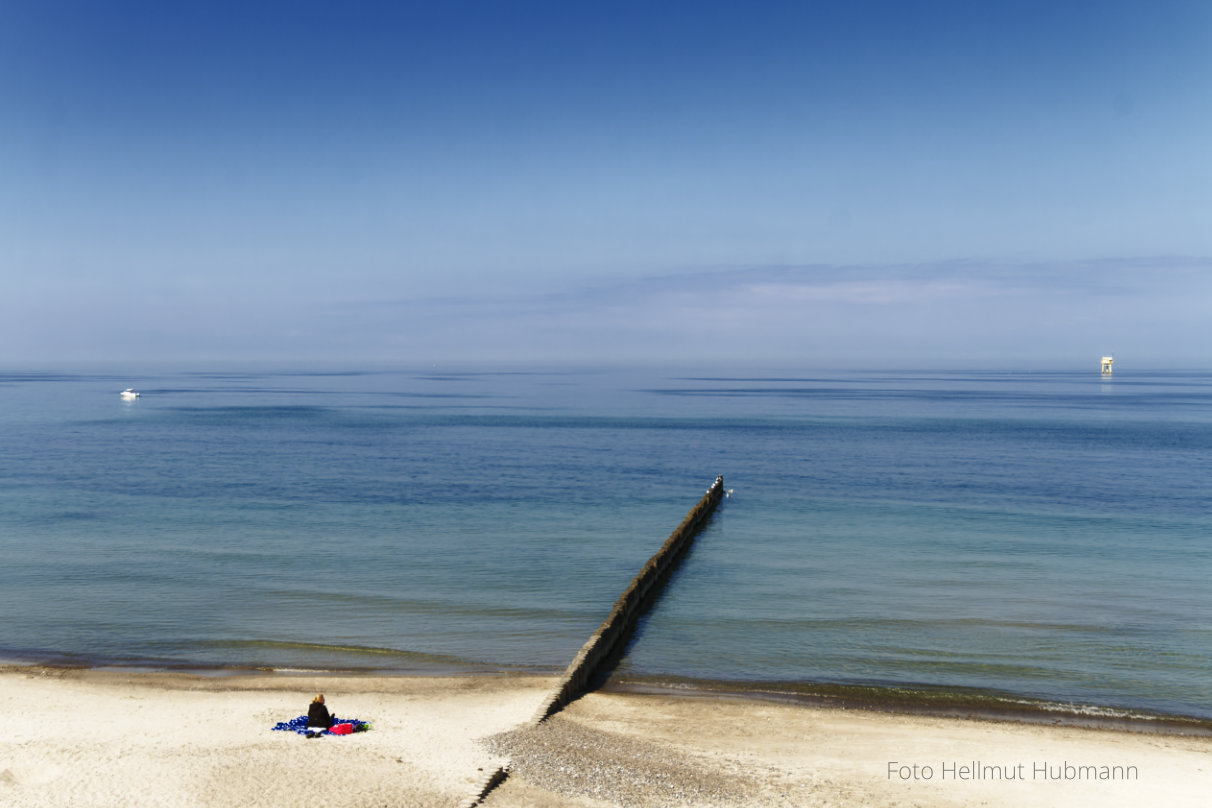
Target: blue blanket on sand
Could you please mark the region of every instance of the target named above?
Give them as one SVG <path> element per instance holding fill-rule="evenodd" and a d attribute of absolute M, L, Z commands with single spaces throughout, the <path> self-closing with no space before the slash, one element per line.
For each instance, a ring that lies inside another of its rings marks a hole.
<path fill-rule="evenodd" d="M 307 725 L 308 717 L 303 715 L 285 722 L 281 722 L 275 725 L 271 730 L 286 731 L 292 731 L 305 736 L 309 732 L 318 732 L 323 735 L 328 736 L 340 737 L 328 731 L 313 727 L 309 729 Z M 353 719 L 342 719 L 337 719 L 336 723 L 347 723 L 353 725 L 353 733 L 365 731 L 370 728 L 369 722 Z"/>

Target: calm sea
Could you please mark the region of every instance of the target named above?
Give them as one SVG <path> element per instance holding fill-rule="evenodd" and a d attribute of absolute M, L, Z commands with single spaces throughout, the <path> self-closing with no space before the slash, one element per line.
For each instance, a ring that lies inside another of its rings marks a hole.
<path fill-rule="evenodd" d="M 284 369 L 49 369 L 0 372 L 0 660 L 156 668 L 346 669 L 395 672 L 563 669 L 618 595 L 719 473 L 733 490 L 646 621 L 616 675 L 641 679 L 927 687 L 1212 717 L 1212 373 L 1118 371 L 1109 381 L 1094 366 L 1046 372 L 881 372 L 419 369 L 320 372 Z M 128 385 L 143 393 L 135 402 L 118 399 Z"/>

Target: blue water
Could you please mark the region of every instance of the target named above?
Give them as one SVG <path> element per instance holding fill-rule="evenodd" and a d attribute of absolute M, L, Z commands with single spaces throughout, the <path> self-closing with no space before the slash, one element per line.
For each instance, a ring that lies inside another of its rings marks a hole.
<path fill-rule="evenodd" d="M 1109 381 L 1093 366 L 1045 372 L 821 372 L 730 369 L 497 371 L 474 367 L 375 370 L 59 368 L 0 372 L 0 659 L 162 668 L 253 667 L 390 671 L 561 670 L 605 615 L 612 602 L 719 473 L 733 493 L 699 539 L 617 670 L 620 677 L 924 686 L 992 691 L 1043 699 L 1212 717 L 1212 373 L 1120 371 Z M 124 403 L 116 393 L 131 385 L 144 395 Z"/>

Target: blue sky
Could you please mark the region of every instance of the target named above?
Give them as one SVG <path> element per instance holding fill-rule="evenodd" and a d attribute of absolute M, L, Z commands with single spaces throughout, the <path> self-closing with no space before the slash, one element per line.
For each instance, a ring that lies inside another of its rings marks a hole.
<path fill-rule="evenodd" d="M 68 2 L 0 1 L 0 361 L 258 359 L 346 361 L 730 360 L 835 365 L 1084 362 L 1113 350 L 1122 364 L 1207 364 L 1212 325 L 1212 5 L 1206 2 L 390 3 Z"/>

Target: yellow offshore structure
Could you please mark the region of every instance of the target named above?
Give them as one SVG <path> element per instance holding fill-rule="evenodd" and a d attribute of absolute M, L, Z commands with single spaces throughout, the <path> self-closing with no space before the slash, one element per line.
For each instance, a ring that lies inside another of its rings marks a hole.
<path fill-rule="evenodd" d="M 1101 369 L 1102 375 L 1107 376 L 1112 375 L 1112 368 L 1114 361 L 1113 356 L 1103 356 L 1101 362 Z"/>

